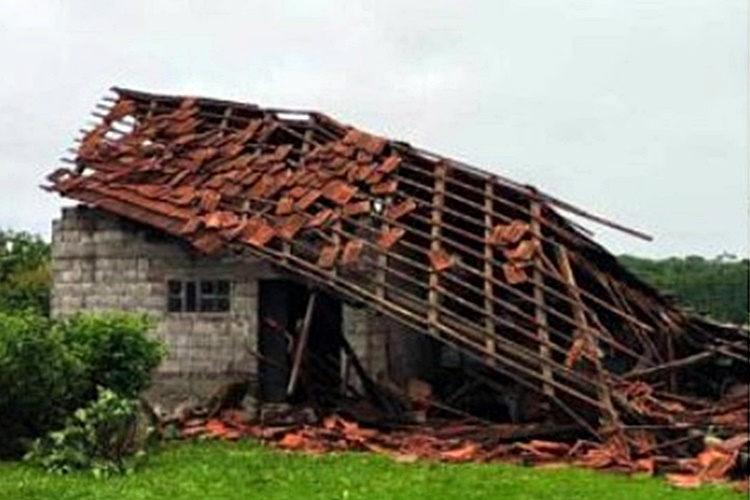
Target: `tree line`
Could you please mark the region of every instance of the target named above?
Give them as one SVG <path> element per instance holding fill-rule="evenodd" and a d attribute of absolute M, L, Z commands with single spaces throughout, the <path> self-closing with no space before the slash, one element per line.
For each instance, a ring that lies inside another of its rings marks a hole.
<path fill-rule="evenodd" d="M 720 321 L 741 324 L 748 323 L 748 295 L 750 264 L 749 259 L 737 259 L 734 255 L 723 254 L 711 259 L 698 256 L 677 257 L 655 260 L 625 255 L 619 257 L 620 262 L 638 277 L 676 299 L 678 303 Z"/>

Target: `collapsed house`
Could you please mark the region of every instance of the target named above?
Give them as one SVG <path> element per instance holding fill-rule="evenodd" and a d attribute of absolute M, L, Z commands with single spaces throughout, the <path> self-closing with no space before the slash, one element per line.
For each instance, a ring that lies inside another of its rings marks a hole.
<path fill-rule="evenodd" d="M 644 237 L 639 233 L 588 213 L 530 187 L 400 142 L 367 133 L 316 112 L 270 108 L 213 99 L 158 95 L 117 88 L 97 106 L 91 129 L 85 130 L 66 166 L 50 174 L 46 188 L 83 205 L 65 209 L 53 229 L 53 315 L 85 310 L 123 309 L 145 311 L 159 320 L 156 334 L 166 341 L 170 354 L 159 370 L 157 385 L 167 393 L 189 380 L 192 388 L 222 380 L 256 379 L 255 394 L 262 405 L 300 402 L 330 409 L 357 393 L 391 419 L 416 409 L 486 421 L 545 421 L 563 424 L 600 441 L 616 439 L 627 448 L 654 447 L 687 454 L 685 432 L 747 433 L 748 330 L 719 324 L 684 311 L 627 271 L 580 226 L 562 215 L 567 213 Z"/>

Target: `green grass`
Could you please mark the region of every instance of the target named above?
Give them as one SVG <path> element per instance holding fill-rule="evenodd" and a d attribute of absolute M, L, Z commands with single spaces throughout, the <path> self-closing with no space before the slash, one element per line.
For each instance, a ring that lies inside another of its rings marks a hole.
<path fill-rule="evenodd" d="M 66 476 L 51 475 L 25 464 L 0 462 L 0 499 L 125 499 L 230 499 L 234 498 L 285 499 L 431 499 L 449 498 L 472 499 L 625 499 L 629 500 L 669 498 L 694 499 L 738 499 L 739 495 L 724 487 L 709 487 L 696 490 L 675 490 L 658 479 L 626 477 L 574 468 L 554 469 L 537 469 L 498 464 L 481 464 L 397 463 L 385 457 L 368 454 L 345 454 L 314 456 L 276 451 L 248 443 L 203 442 L 174 444 L 155 454 L 133 475 L 98 480 L 90 474 L 79 473 Z"/>

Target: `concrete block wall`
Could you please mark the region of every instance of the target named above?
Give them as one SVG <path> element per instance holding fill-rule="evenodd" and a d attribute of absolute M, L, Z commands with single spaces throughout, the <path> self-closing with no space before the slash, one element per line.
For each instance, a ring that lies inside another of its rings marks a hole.
<path fill-rule="evenodd" d="M 366 372 L 375 379 L 387 376 L 389 372 L 387 352 L 387 328 L 383 322 L 384 318 L 377 312 L 361 307 L 357 307 L 344 303 L 342 312 L 343 332 L 363 366 Z"/>
<path fill-rule="evenodd" d="M 269 265 L 259 260 L 226 255 L 202 256 L 175 239 L 102 211 L 84 207 L 65 208 L 61 218 L 53 223 L 51 311 L 55 317 L 82 311 L 103 311 L 120 310 L 144 312 L 155 319 L 158 325 L 154 334 L 166 342 L 169 354 L 158 370 L 158 376 L 205 377 L 235 376 L 256 373 L 256 359 L 245 350 L 246 345 L 256 349 L 258 279 L 279 277 Z M 167 283 L 168 279 L 228 279 L 231 283 L 231 311 L 227 313 L 167 313 Z"/>
<path fill-rule="evenodd" d="M 165 341 L 169 353 L 155 376 L 155 398 L 165 395 L 176 401 L 190 395 L 202 398 L 211 387 L 226 379 L 253 378 L 257 373 L 257 360 L 245 347 L 257 350 L 258 312 L 258 280 L 284 278 L 264 261 L 229 255 L 202 256 L 178 240 L 122 218 L 96 209 L 80 206 L 63 209 L 62 217 L 53 222 L 51 311 L 54 316 L 62 316 L 81 311 L 133 311 L 146 313 L 157 321 L 155 336 Z M 389 374 L 387 344 L 393 325 L 372 311 L 343 304 L 343 330 L 366 369 L 374 378 Z M 228 279 L 231 283 L 231 311 L 227 313 L 167 313 L 167 281 L 171 279 Z"/>

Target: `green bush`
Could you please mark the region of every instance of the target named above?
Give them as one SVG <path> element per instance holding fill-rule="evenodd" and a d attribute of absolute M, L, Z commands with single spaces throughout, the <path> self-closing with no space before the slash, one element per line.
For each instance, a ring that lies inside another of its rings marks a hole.
<path fill-rule="evenodd" d="M 96 388 L 100 385 L 128 398 L 134 398 L 149 385 L 152 373 L 161 361 L 163 354 L 162 343 L 144 334 L 153 326 L 146 316 L 120 313 L 109 313 L 100 315 L 81 314 L 73 316 L 62 321 L 57 325 L 65 345 L 84 366 L 84 374 L 76 391 L 86 402 L 96 398 Z"/>
<path fill-rule="evenodd" d="M 17 456 L 22 452 L 24 443 L 62 425 L 67 417 L 77 408 L 83 407 L 98 398 L 97 386 L 105 387 L 127 398 L 134 398 L 149 384 L 152 371 L 160 362 L 163 351 L 160 343 L 147 335 L 150 325 L 145 317 L 124 314 L 80 315 L 60 321 L 53 321 L 29 312 L 12 314 L 0 312 L 0 457 Z"/>
<path fill-rule="evenodd" d="M 50 320 L 30 313 L 10 314 L 0 312 L 0 456 L 17 454 L 24 439 L 36 436 L 59 424 L 77 397 L 70 390 L 72 381 L 83 374 L 81 363 L 66 348 L 59 335 L 54 332 Z"/>
<path fill-rule="evenodd" d="M 39 465 L 50 472 L 65 473 L 75 470 L 92 470 L 96 476 L 124 472 L 128 470 L 126 458 L 143 451 L 144 444 L 137 442 L 137 429 L 138 401 L 121 397 L 112 391 L 99 387 L 97 399 L 85 407 L 77 410 L 67 419 L 65 427 L 35 441 L 24 459 Z"/>
<path fill-rule="evenodd" d="M 49 266 L 50 254 L 50 245 L 37 236 L 24 232 L 9 231 L 0 229 L 0 310 L 10 312 L 29 309 L 44 315 L 49 314 L 49 300 L 50 278 Z"/>

